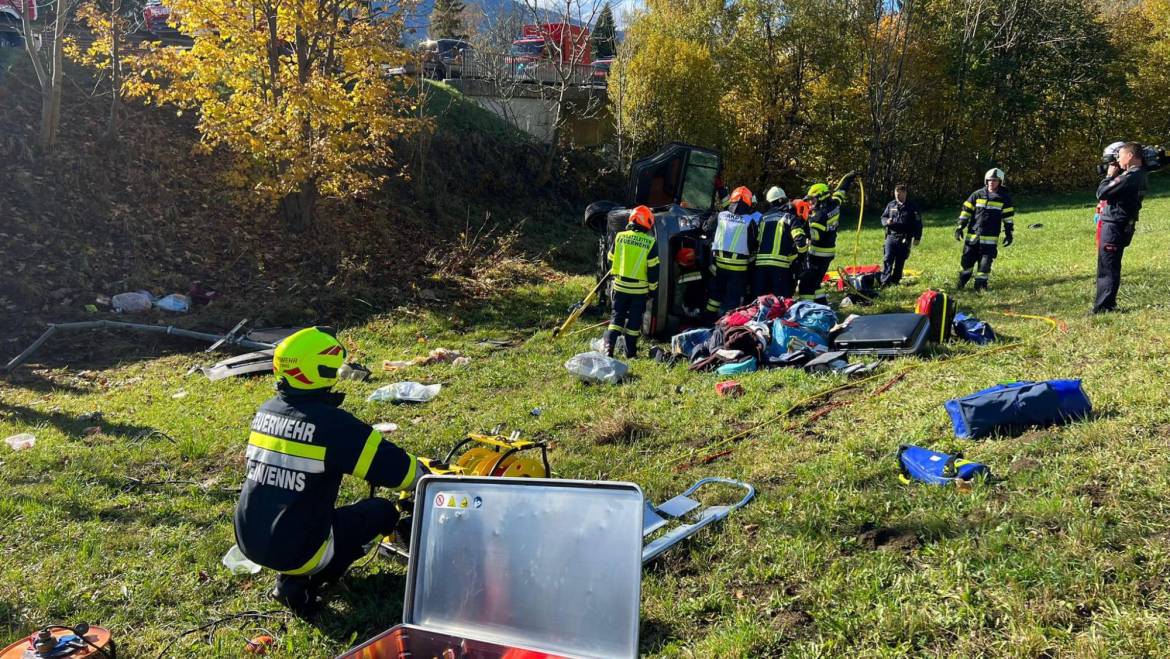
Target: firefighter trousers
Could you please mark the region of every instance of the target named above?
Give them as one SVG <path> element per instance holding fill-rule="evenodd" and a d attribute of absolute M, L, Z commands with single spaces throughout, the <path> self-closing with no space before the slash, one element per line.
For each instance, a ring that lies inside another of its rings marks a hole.
<path fill-rule="evenodd" d="M 818 256 L 810 254 L 807 258 L 807 264 L 799 276 L 798 297 L 803 300 L 811 300 L 815 298 L 817 291 L 821 286 L 832 261 L 834 257 L 828 256 Z"/>
<path fill-rule="evenodd" d="M 966 242 L 961 253 L 960 265 L 961 269 L 958 280 L 958 288 L 962 290 L 974 274 L 974 290 L 983 290 L 987 289 L 993 262 L 997 256 L 997 246 L 977 243 Z"/>
<path fill-rule="evenodd" d="M 792 298 L 795 290 L 795 270 L 791 267 L 768 265 L 757 265 L 752 274 L 752 293 L 753 299 L 765 295 L 771 294 L 783 298 Z"/>
<path fill-rule="evenodd" d="M 299 591 L 304 591 L 337 581 L 351 565 L 365 554 L 365 547 L 374 540 L 393 531 L 399 516 L 395 504 L 390 500 L 379 498 L 370 498 L 357 503 L 337 508 L 334 512 L 332 525 L 334 544 L 333 556 L 321 570 L 311 575 L 295 575 L 277 574 L 276 589 L 287 596 Z"/>
<path fill-rule="evenodd" d="M 613 311 L 610 322 L 603 338 L 606 354 L 612 357 L 619 336 L 624 336 L 625 356 L 630 359 L 636 355 L 637 343 L 647 302 L 647 294 L 641 293 L 637 294 L 615 291 L 613 295 Z"/>

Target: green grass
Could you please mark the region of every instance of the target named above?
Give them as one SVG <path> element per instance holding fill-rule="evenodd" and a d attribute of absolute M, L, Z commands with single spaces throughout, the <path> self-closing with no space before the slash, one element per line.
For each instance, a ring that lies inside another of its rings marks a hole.
<path fill-rule="evenodd" d="M 1120 314 L 1088 318 L 1095 265 L 1088 197 L 1076 195 L 1041 199 L 1020 196 L 1017 241 L 995 264 L 990 295 L 959 294 L 959 302 L 1023 348 L 986 354 L 978 347 L 954 343 L 926 359 L 889 362 L 878 380 L 832 397 L 841 406 L 810 422 L 812 408 L 757 430 L 713 463 L 680 469 L 727 436 L 773 418 L 795 402 L 844 382 L 780 369 L 741 378 L 748 394 L 734 401 L 715 397 L 716 378 L 636 360 L 634 381 L 617 387 L 581 386 L 561 367 L 594 333 L 552 341 L 549 328 L 590 283 L 587 277 L 518 287 L 484 303 L 440 311 L 402 309 L 344 333 L 357 358 L 376 369 L 382 360 L 414 357 L 438 346 L 463 350 L 473 359 L 470 367 L 432 366 L 363 383 L 344 382 L 348 409 L 370 421 L 395 421 L 403 429 L 391 437 L 413 452 L 438 456 L 466 433 L 501 425 L 556 442 L 550 458 L 560 477 L 635 481 L 659 502 L 705 474 L 742 478 L 759 487 L 758 499 L 716 532 L 707 532 L 644 571 L 641 650 L 652 656 L 1160 656 L 1169 642 L 1170 474 L 1170 400 L 1166 293 L 1170 280 L 1165 238 L 1170 228 L 1170 197 L 1151 198 L 1126 261 Z M 0 437 L 28 430 L 37 436 L 37 446 L 17 454 L 0 445 L 0 635 L 12 641 L 43 623 L 85 620 L 113 627 L 127 657 L 150 657 L 184 630 L 233 612 L 274 609 L 264 596 L 272 576 L 230 576 L 218 561 L 233 542 L 230 518 L 242 472 L 243 448 L 251 413 L 271 392 L 267 379 L 211 382 L 184 372 L 207 357 L 193 352 L 87 372 L 58 367 L 0 387 Z M 1083 378 L 1096 414 L 1086 422 L 980 442 L 954 440 L 942 402 L 1006 379 Z M 404 569 L 377 559 L 354 572 L 319 621 L 262 621 L 281 641 L 273 657 L 328 657 L 400 620 Z M 956 452 L 991 465 L 1007 481 L 971 492 L 899 485 L 893 451 L 907 441 Z M 948 286 L 956 273 L 959 245 L 950 237 L 950 210 L 933 218 L 909 266 L 925 271 L 919 281 L 884 295 L 875 311 L 907 308 L 925 286 Z M 243 638 L 261 632 L 242 621 L 180 639 L 171 656 L 240 656 Z M 397 378 L 444 382 L 439 398 L 424 406 L 402 407 L 364 402 L 370 391 Z M 1068 331 L 1045 334 L 1045 323 L 999 315 L 1004 310 L 1059 317 Z M 879 258 L 880 232 L 870 225 L 863 234 L 863 262 Z M 91 411 L 102 411 L 104 434 L 83 435 Z M 522 338 L 519 347 L 492 351 L 478 340 Z M 915 367 L 881 396 L 872 392 L 910 364 Z M 364 497 L 364 487 L 350 482 L 345 499 Z M 192 482 L 136 487 L 127 480 Z M 893 540 L 875 548 L 870 528 Z M 169 435 L 135 439 L 143 429 L 156 429 Z M 851 234 L 841 240 L 846 262 L 853 249 Z M 957 363 L 945 357 L 980 355 Z"/>

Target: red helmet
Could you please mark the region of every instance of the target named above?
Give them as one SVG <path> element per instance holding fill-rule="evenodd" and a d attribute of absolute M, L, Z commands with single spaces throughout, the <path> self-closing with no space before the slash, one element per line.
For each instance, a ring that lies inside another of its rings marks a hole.
<path fill-rule="evenodd" d="M 806 222 L 811 212 L 811 206 L 809 202 L 801 199 L 802 200 L 794 200 L 792 203 L 793 208 L 797 216 Z"/>
<path fill-rule="evenodd" d="M 676 263 L 681 267 L 686 268 L 693 268 L 696 263 L 696 254 L 694 249 L 687 247 L 682 247 L 676 252 L 675 259 Z"/>
<path fill-rule="evenodd" d="M 655 220 L 653 212 L 646 206 L 642 205 L 635 208 L 631 211 L 629 221 L 633 224 L 639 226 L 648 231 L 652 231 L 654 226 Z"/>
<path fill-rule="evenodd" d="M 742 201 L 750 206 L 753 200 L 752 193 L 746 186 L 740 186 L 733 190 L 729 198 L 729 203 L 733 203 L 737 201 Z"/>

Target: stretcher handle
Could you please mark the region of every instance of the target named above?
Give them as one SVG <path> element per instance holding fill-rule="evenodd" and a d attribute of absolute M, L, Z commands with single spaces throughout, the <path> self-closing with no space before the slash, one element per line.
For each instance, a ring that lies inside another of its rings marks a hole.
<path fill-rule="evenodd" d="M 711 483 L 718 483 L 740 488 L 746 491 L 746 494 L 736 503 L 729 507 L 729 512 L 743 507 L 753 499 L 756 493 L 754 486 L 740 481 L 722 477 L 716 477 L 715 476 L 702 478 L 681 494 L 681 496 L 690 496 L 704 485 Z"/>

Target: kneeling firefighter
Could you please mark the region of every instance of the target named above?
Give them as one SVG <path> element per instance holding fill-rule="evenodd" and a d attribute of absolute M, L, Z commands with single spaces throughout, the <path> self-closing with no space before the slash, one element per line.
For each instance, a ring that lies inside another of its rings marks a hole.
<path fill-rule="evenodd" d="M 801 255 L 808 251 L 807 235 L 804 228 L 805 220 L 798 217 L 793 206 L 789 202 L 783 189 L 774 186 L 765 194 L 770 206 L 761 218 L 758 231 L 759 237 L 753 274 L 753 297 L 770 294 L 785 298 L 793 297 L 795 289 L 795 265 Z"/>
<path fill-rule="evenodd" d="M 998 254 L 999 237 L 1002 229 L 1004 247 L 1010 246 L 1013 242 L 1014 216 L 1015 211 L 1011 195 L 1003 188 L 1004 172 L 997 167 L 986 171 L 984 187 L 972 193 L 964 203 L 954 233 L 955 239 L 964 243 L 960 263 L 961 268 L 956 285 L 962 290 L 974 274 L 974 287 L 976 291 L 987 290 L 992 264 Z M 978 273 L 973 273 L 977 265 Z"/>
<path fill-rule="evenodd" d="M 800 276 L 798 288 L 798 297 L 803 300 L 813 300 L 835 256 L 841 208 L 849 190 L 857 176 L 857 172 L 851 172 L 843 177 L 835 190 L 831 190 L 826 183 L 816 183 L 809 188 L 806 199 L 812 206 L 809 219 L 810 239 L 806 266 Z"/>
<path fill-rule="evenodd" d="M 625 355 L 628 359 L 636 356 L 637 342 L 648 298 L 657 291 L 660 260 L 657 254 L 657 246 L 653 231 L 655 220 L 652 210 L 645 206 L 638 206 L 631 211 L 629 223 L 625 230 L 616 234 L 613 250 L 609 255 L 613 277 L 613 314 L 603 338 L 604 350 L 612 358 L 618 337 L 624 335 Z"/>
<path fill-rule="evenodd" d="M 706 311 L 711 315 L 726 313 L 740 305 L 747 285 L 748 267 L 751 261 L 751 246 L 756 243 L 756 224 L 761 217 L 760 213 L 752 211 L 753 194 L 747 187 L 739 186 L 730 194 L 728 210 L 721 211 L 704 226 L 704 232 L 708 234 L 714 229 L 714 236 L 711 246 L 715 275 L 710 288 Z"/>
<path fill-rule="evenodd" d="M 365 545 L 394 530 L 399 515 L 393 501 L 373 497 L 352 505 L 336 507 L 342 476 L 348 473 L 373 485 L 404 490 L 413 487 L 417 479 L 429 471 L 426 466 L 351 414 L 339 409 L 345 395 L 331 392 L 347 354 L 344 348 L 329 328 L 305 328 L 284 339 L 275 350 L 273 362 L 277 394 L 260 406 L 252 422 L 247 451 L 246 477 L 234 515 L 235 540 L 243 554 L 253 562 L 278 572 L 272 596 L 298 614 L 312 613 L 321 587 L 340 578 L 351 564 L 366 553 Z"/>

